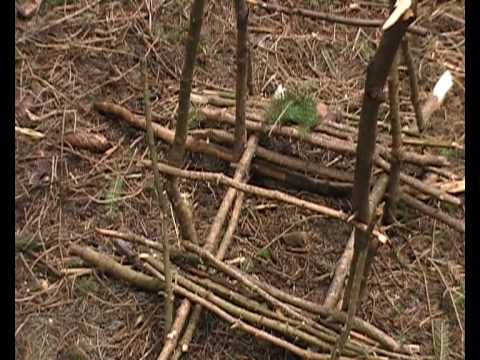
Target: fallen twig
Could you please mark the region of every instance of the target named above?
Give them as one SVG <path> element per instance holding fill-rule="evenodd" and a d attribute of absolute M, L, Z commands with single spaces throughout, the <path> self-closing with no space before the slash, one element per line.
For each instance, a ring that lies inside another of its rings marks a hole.
<path fill-rule="evenodd" d="M 278 191 L 269 190 L 259 187 L 238 182 L 220 173 L 213 173 L 183 170 L 160 163 L 158 165 L 159 171 L 171 175 L 175 174 L 177 176 L 197 180 L 221 183 L 241 191 L 260 196 L 287 203 L 306 209 L 322 214 L 326 216 L 347 222 L 360 229 L 366 230 L 367 226 L 351 219 L 352 217 L 341 211 L 300 199 L 291 195 Z M 385 242 L 387 237 L 378 230 L 374 230 L 373 233 L 381 242 Z M 140 163 L 151 167 L 151 162 L 145 160 Z"/>
<path fill-rule="evenodd" d="M 364 279 L 368 277 L 368 263 L 373 258 L 368 256 L 372 248 L 372 241 L 370 233 L 375 223 L 371 216 L 369 199 L 370 191 L 370 181 L 375 153 L 378 111 L 383 97 L 383 90 L 402 39 L 416 15 L 410 8 L 408 2 L 405 14 L 398 15 L 398 20 L 392 20 L 400 8 L 401 2 L 397 0 L 398 7 L 392 12 L 387 22 L 391 21 L 392 27 L 384 31 L 375 54 L 368 64 L 359 126 L 358 141 L 355 170 L 354 187 L 352 197 L 352 204 L 358 220 L 369 225 L 367 231 L 356 228 L 355 233 L 354 252 L 347 285 L 345 289 L 343 308 L 348 309 L 348 318 L 343 331 L 337 343 L 336 349 L 332 354 L 331 360 L 337 359 L 346 343 L 352 328 L 352 320 L 355 315 L 359 304 L 362 287 L 367 283 Z M 394 172 L 393 165 L 390 172 Z M 383 29 L 387 28 L 385 23 Z"/>
<path fill-rule="evenodd" d="M 449 194 L 446 192 L 433 186 L 428 185 L 417 179 L 404 173 L 400 173 L 400 180 L 414 189 L 443 201 L 459 206 L 462 205 L 462 201 L 458 198 Z M 388 172 L 390 171 L 391 165 L 381 157 L 377 156 L 375 163 L 379 166 L 384 170 Z"/>
<path fill-rule="evenodd" d="M 246 125 L 247 129 L 253 131 L 271 131 L 275 134 L 285 136 L 310 143 L 330 150 L 349 155 L 354 155 L 356 152 L 356 145 L 355 143 L 324 135 L 317 133 L 305 133 L 300 131 L 293 127 L 285 126 L 275 126 L 274 128 L 267 126 L 263 129 L 261 124 L 257 122 L 247 120 Z M 445 157 L 419 154 L 414 152 L 404 152 L 403 159 L 406 162 L 421 166 L 435 165 L 436 166 L 443 166 L 448 165 L 448 161 Z M 206 119 L 218 121 L 234 125 L 235 123 L 235 117 L 224 109 L 205 107 L 199 110 L 199 114 L 203 115 Z M 379 144 L 377 148 L 379 153 L 389 159 L 390 155 L 390 151 Z"/>
<path fill-rule="evenodd" d="M 298 15 L 311 18 L 317 20 L 321 20 L 329 22 L 362 27 L 382 27 L 385 21 L 380 19 L 357 19 L 340 16 L 322 12 L 305 9 L 302 8 L 288 7 L 281 6 L 275 3 L 268 3 L 258 0 L 246 0 L 251 5 L 255 5 L 268 10 L 280 12 L 293 15 Z M 427 35 L 429 31 L 423 27 L 417 26 L 412 26 L 407 30 L 415 34 L 423 36 Z"/>
<path fill-rule="evenodd" d="M 236 301 L 240 302 L 243 306 L 236 305 L 210 292 L 203 286 L 179 274 L 174 285 L 174 291 L 179 295 L 183 296 L 209 310 L 235 326 L 257 337 L 262 334 L 269 334 L 238 319 L 242 318 L 252 324 L 259 324 L 293 338 L 298 338 L 327 351 L 331 348 L 331 344 L 335 339 L 330 332 L 322 328 L 314 329 L 298 323 L 266 309 L 261 305 L 228 290 L 229 296 L 234 296 Z M 163 267 L 161 263 L 149 256 L 140 256 L 146 263 L 145 268 L 150 269 L 157 277 L 151 277 L 120 264 L 109 256 L 99 253 L 91 248 L 72 245 L 70 251 L 104 272 L 142 289 L 150 291 L 163 291 Z M 345 353 L 355 357 L 341 357 L 345 359 L 354 359 L 371 351 L 388 354 L 391 358 L 410 359 L 410 356 L 399 353 L 395 354 L 378 348 L 372 349 L 356 340 L 348 343 Z M 276 336 L 270 335 L 264 339 L 297 355 L 306 355 L 310 359 L 326 359 L 329 354 L 319 354 L 302 348 Z M 372 354 L 371 359 L 385 359 L 385 356 L 376 356 Z M 312 335 L 297 328 L 302 327 L 313 333 Z M 213 285 L 216 290 L 221 290 L 218 285 Z M 261 311 L 259 315 L 254 310 Z M 238 326 L 241 322 L 245 326 Z M 247 311 L 246 307 L 252 309 Z"/>
<path fill-rule="evenodd" d="M 45 136 L 45 134 L 29 128 L 26 128 L 15 126 L 15 132 L 29 137 L 35 140 L 40 140 L 44 138 Z"/>
<path fill-rule="evenodd" d="M 220 239 L 219 235 L 229 211 L 237 194 L 237 190 L 230 188 L 225 195 L 212 224 L 204 246 L 206 252 L 213 252 L 217 247 Z M 236 181 L 245 181 L 258 141 L 258 137 L 254 135 L 249 139 L 244 153 L 240 160 L 233 179 Z M 202 307 L 197 304 L 194 308 L 190 318 L 190 321 L 185 331 L 182 341 L 182 347 L 187 346 L 197 326 L 201 313 Z M 225 252 L 221 253 L 217 253 L 216 258 L 222 261 Z M 167 356 L 167 351 L 162 350 L 161 357 L 163 358 Z M 178 332 L 180 333 L 181 329 L 179 327 Z"/>
<path fill-rule="evenodd" d="M 334 309 L 340 299 L 345 280 L 348 273 L 353 255 L 354 231 L 352 231 L 341 257 L 338 261 L 335 270 L 334 275 L 324 300 L 324 306 L 328 308 Z M 373 214 L 376 210 L 383 197 L 387 187 L 388 176 L 382 175 L 377 181 L 370 195 L 370 214 Z M 376 249 L 372 248 L 368 254 L 373 258 Z M 378 246 L 378 242 L 374 245 Z"/>
<path fill-rule="evenodd" d="M 462 233 L 465 233 L 465 222 L 454 218 L 438 209 L 436 209 L 418 200 L 412 196 L 404 192 L 402 192 L 400 196 L 400 200 L 406 204 L 448 225 L 454 229 Z"/>
<path fill-rule="evenodd" d="M 405 36 L 401 44 L 401 50 L 405 64 L 406 64 L 409 78 L 410 90 L 410 96 L 411 100 L 414 110 L 417 123 L 417 127 L 420 133 L 424 130 L 425 124 L 420 104 L 418 87 L 416 70 L 413 61 L 410 51 L 409 46 L 408 38 L 409 37 Z"/>

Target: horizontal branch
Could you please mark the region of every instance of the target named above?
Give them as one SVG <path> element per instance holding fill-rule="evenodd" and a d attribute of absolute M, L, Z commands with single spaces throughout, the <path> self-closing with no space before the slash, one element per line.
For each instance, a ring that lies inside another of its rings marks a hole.
<path fill-rule="evenodd" d="M 99 234 L 110 238 L 114 238 L 121 239 L 125 241 L 142 245 L 158 251 L 158 252 L 163 253 L 163 244 L 160 242 L 151 240 L 143 236 L 131 233 L 126 233 L 113 230 L 100 228 L 96 228 L 95 231 Z M 199 264 L 202 261 L 196 256 L 179 249 L 175 248 L 170 248 L 170 254 L 172 261 L 179 264 L 186 263 L 193 265 Z"/>
<path fill-rule="evenodd" d="M 352 182 L 352 175 L 346 172 L 335 169 L 327 168 L 322 166 L 284 155 L 276 153 L 263 147 L 257 146 L 256 155 L 259 157 L 279 165 L 343 181 Z M 143 117 L 134 114 L 122 106 L 107 102 L 98 102 L 93 105 L 96 110 L 105 115 L 114 116 L 118 117 L 136 128 L 145 129 L 145 121 Z M 411 176 L 401 173 L 401 181 L 413 188 L 423 193 L 436 198 L 440 200 L 449 202 L 458 206 L 461 204 L 461 200 L 433 186 L 428 185 L 418 180 Z M 233 161 L 233 156 L 227 152 L 224 148 L 213 143 L 204 141 L 188 135 L 186 144 L 187 148 L 192 151 L 210 155 L 229 162 Z M 213 129 L 193 131 L 194 133 L 203 136 L 211 135 L 213 139 L 229 142 L 233 141 L 233 136 L 222 130 Z M 156 137 L 170 144 L 173 142 L 174 132 L 156 123 L 152 123 L 153 130 Z M 272 175 L 272 171 L 271 167 L 263 169 L 262 164 L 258 164 L 258 161 L 254 161 L 252 166 L 254 170 L 265 176 Z M 375 163 L 388 172 L 390 169 L 390 164 L 384 159 L 377 157 Z M 416 209 L 423 212 L 423 207 L 416 206 Z"/>
<path fill-rule="evenodd" d="M 102 114 L 110 116 L 116 116 L 133 126 L 140 129 L 145 129 L 145 121 L 143 117 L 134 114 L 122 106 L 107 102 L 95 102 L 94 109 Z M 400 180 L 415 189 L 425 194 L 435 197 L 440 200 L 449 202 L 458 206 L 462 203 L 459 199 L 434 187 L 423 184 L 422 182 L 408 175 L 401 173 Z M 211 155 L 226 161 L 232 161 L 232 156 L 225 152 L 223 147 L 187 136 L 186 147 L 192 151 Z M 166 128 L 154 122 L 152 125 L 155 136 L 170 144 L 173 142 L 174 133 Z M 317 145 L 336 150 L 341 152 L 346 146 L 336 146 L 335 142 L 331 141 L 327 143 L 320 141 Z M 375 159 L 376 164 L 386 171 L 390 171 L 390 164 L 385 160 L 377 156 Z M 260 153 L 268 160 L 273 160 L 269 153 L 259 149 Z M 301 135 L 293 127 L 294 133 L 285 134 L 288 136 L 296 136 L 300 139 Z M 324 172 L 325 176 L 336 176 L 334 172 Z M 306 168 L 311 171 L 323 171 L 323 169 L 317 170 L 313 170 L 313 165 Z M 258 130 L 261 130 L 261 124 L 256 123 Z M 252 122 L 247 120 L 247 128 Z M 279 129 L 291 129 L 286 127 L 280 127 Z M 347 148 L 348 153 L 352 153 L 348 146 Z M 297 169 L 301 164 L 296 164 Z"/>
<path fill-rule="evenodd" d="M 260 123 L 255 121 L 247 120 L 246 123 L 247 129 L 251 131 L 258 131 L 271 132 L 275 134 L 289 137 L 307 142 L 330 150 L 349 155 L 356 155 L 356 145 L 355 143 L 319 134 L 302 132 L 293 127 L 285 126 L 264 126 Z M 445 157 L 439 156 L 418 154 L 414 152 L 404 152 L 402 160 L 419 166 L 428 166 L 426 165 L 443 166 L 448 165 L 448 161 Z M 224 109 L 204 107 L 198 111 L 202 115 L 207 119 L 227 123 L 231 125 L 235 125 L 235 117 Z M 377 145 L 379 153 L 388 159 L 390 156 L 390 151 L 382 145 Z"/>
<path fill-rule="evenodd" d="M 341 211 L 300 199 L 294 196 L 275 190 L 269 190 L 256 186 L 238 182 L 228 177 L 221 173 L 202 172 L 196 171 L 182 170 L 163 163 L 159 163 L 158 168 L 160 172 L 170 175 L 196 180 L 220 183 L 234 188 L 243 192 L 287 203 L 336 219 L 349 223 L 363 231 L 367 231 L 367 225 L 358 222 L 352 219 L 353 217 Z M 386 235 L 374 229 L 373 233 L 383 244 L 387 239 Z M 147 166 L 151 167 L 151 162 L 144 159 L 141 163 Z"/>
<path fill-rule="evenodd" d="M 328 359 L 328 354 L 315 353 L 300 347 L 247 323 L 258 324 L 293 338 L 300 338 L 310 344 L 319 346 L 325 351 L 332 347 L 326 342 L 319 339 L 331 340 L 331 336 L 318 330 L 311 329 L 319 336 L 316 337 L 298 329 L 298 325 L 286 318 L 282 321 L 276 316 L 269 317 L 270 311 L 262 311 L 262 315 L 256 314 L 215 295 L 204 287 L 178 274 L 178 281 L 174 283 L 174 289 L 177 294 L 185 297 L 215 314 L 235 327 L 293 353 L 306 358 L 319 360 Z M 145 268 L 150 270 L 156 277 L 153 277 L 139 272 L 119 263 L 109 256 L 98 252 L 88 247 L 79 246 L 74 244 L 70 248 L 71 252 L 96 267 L 101 271 L 127 283 L 145 290 L 155 292 L 164 290 L 164 279 L 162 271 L 162 264 L 150 256 L 145 257 Z M 363 354 L 369 350 L 364 344 L 358 346 L 358 341 L 352 342 L 347 347 L 347 354 L 354 356 Z M 374 349 L 379 352 L 387 354 L 391 357 L 401 359 L 408 359 L 412 357 L 401 354 L 393 354 L 381 349 Z M 370 358 L 378 360 L 386 359 L 386 356 L 374 356 Z M 343 359 L 354 359 L 351 357 L 343 357 Z M 262 305 L 256 304 L 255 309 Z"/>
<path fill-rule="evenodd" d="M 74 244 L 70 246 L 70 252 L 80 257 L 87 262 L 97 267 L 99 270 L 111 275 L 116 278 L 131 284 L 144 290 L 156 292 L 163 290 L 163 280 L 154 278 L 134 270 L 127 266 L 121 265 L 108 255 L 102 254 L 88 247 L 83 247 Z M 292 305 L 309 313 L 318 315 L 316 327 L 327 334 L 333 334 L 329 327 L 335 327 L 335 323 L 344 323 L 346 319 L 345 313 L 330 310 L 322 306 L 300 298 L 282 291 L 272 286 L 259 281 L 251 276 L 250 279 L 267 292 L 279 300 Z M 396 352 L 394 358 L 410 358 L 397 352 L 408 354 L 396 341 L 381 330 L 359 318 L 355 318 L 354 323 L 354 328 L 358 333 L 363 334 L 354 343 L 362 342 L 369 338 L 368 344 L 377 343 L 385 349 Z M 183 275 L 177 273 L 178 280 L 175 284 L 179 283 L 185 285 Z M 135 256 L 129 249 L 128 253 L 136 257 L 136 261 L 140 260 L 140 256 Z M 357 337 L 357 333 L 352 333 L 352 339 Z M 179 307 L 178 312 L 183 311 L 185 307 Z M 381 350 L 377 348 L 380 352 L 387 354 L 386 350 Z M 160 270 L 163 265 L 157 261 Z M 112 234 L 111 229 L 105 233 Z M 327 323 L 327 327 L 319 325 Z M 143 261 L 139 263 L 143 266 Z"/>
<path fill-rule="evenodd" d="M 400 194 L 400 200 L 409 206 L 423 213 L 448 225 L 461 233 L 465 234 L 465 222 L 454 218 L 451 216 L 440 210 L 430 206 L 408 194 L 404 192 Z"/>
<path fill-rule="evenodd" d="M 425 194 L 429 195 L 438 199 L 439 200 L 451 203 L 451 204 L 459 206 L 462 205 L 462 201 L 458 198 L 447 193 L 436 187 L 428 185 L 421 181 L 413 177 L 401 172 L 400 175 L 400 180 L 411 187 Z M 377 155 L 375 158 L 375 163 L 385 171 L 390 172 L 391 165 L 386 161 Z"/>
<path fill-rule="evenodd" d="M 312 174 L 337 180 L 347 182 L 353 182 L 353 175 L 348 172 L 329 167 L 323 166 L 320 164 L 309 161 L 302 160 L 292 156 L 284 155 L 261 146 L 257 146 L 256 156 L 272 163 L 306 173 Z M 235 138 L 225 130 L 213 129 L 201 129 L 192 131 L 193 138 L 196 138 L 200 136 L 212 139 L 218 142 L 232 144 Z"/>
<path fill-rule="evenodd" d="M 330 168 L 277 153 L 257 145 L 256 156 L 262 158 L 278 165 L 289 167 L 295 170 L 315 174 L 320 176 L 342 181 L 353 181 L 353 176 L 345 171 Z M 108 102 L 96 102 L 94 105 L 95 110 L 104 115 L 117 117 L 135 127 L 139 129 L 145 129 L 145 119 L 141 116 L 134 114 L 124 107 Z M 192 151 L 210 155 L 229 162 L 234 162 L 233 156 L 217 145 L 202 140 L 192 136 L 187 136 L 186 145 L 187 149 Z M 156 123 L 152 123 L 153 132 L 156 137 L 170 144 L 173 144 L 174 132 Z M 229 143 L 233 143 L 233 136 L 221 130 L 198 130 L 191 133 L 203 136 L 210 134 L 213 137 Z"/>
<path fill-rule="evenodd" d="M 276 11 L 291 15 L 298 15 L 317 20 L 321 20 L 329 22 L 362 27 L 381 27 L 385 22 L 385 20 L 379 19 L 358 19 L 345 17 L 328 13 L 299 8 L 281 6 L 274 3 L 268 3 L 258 0 L 247 0 L 248 3 L 252 5 L 256 5 L 264 9 L 272 11 Z M 426 28 L 418 26 L 412 26 L 407 30 L 415 35 L 426 36 L 429 32 Z"/>

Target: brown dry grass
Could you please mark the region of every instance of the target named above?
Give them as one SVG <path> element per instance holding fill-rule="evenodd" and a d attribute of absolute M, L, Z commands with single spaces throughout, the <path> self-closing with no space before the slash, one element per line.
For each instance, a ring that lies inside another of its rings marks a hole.
<path fill-rule="evenodd" d="M 185 33 L 188 25 L 188 1 L 168 1 L 150 14 L 144 1 L 89 1 L 68 2 L 45 0 L 38 14 L 28 21 L 18 20 L 16 26 L 16 126 L 34 129 L 46 135 L 44 139 L 34 140 L 21 134 L 16 136 L 16 359 L 117 359 L 121 358 L 154 359 L 161 346 L 162 297 L 134 290 L 95 272 L 64 277 L 62 269 L 84 267 L 68 254 L 69 243 L 90 244 L 112 253 L 112 244 L 93 235 L 94 227 L 127 229 L 155 239 L 159 216 L 151 192 L 152 175 L 136 165 L 136 160 L 147 155 L 142 133 L 97 115 L 90 107 L 95 99 L 117 102 L 140 114 L 143 110 L 142 80 L 138 60 L 150 47 L 152 60 L 150 70 L 154 111 L 168 120 L 175 112 Z M 423 354 L 434 354 L 432 333 L 446 327 L 452 358 L 463 358 L 464 284 L 464 239 L 448 228 L 407 209 L 400 208 L 402 224 L 391 228 L 396 250 L 381 248 L 370 284 L 370 293 L 361 310 L 362 316 L 403 341 L 421 344 Z M 269 96 L 279 83 L 311 81 L 318 97 L 334 107 L 353 114 L 359 110 L 366 65 L 379 40 L 379 31 L 325 23 L 256 10 L 251 12 L 250 21 L 255 66 L 254 79 L 257 90 Z M 316 218 L 298 224 L 294 229 L 312 233 L 312 245 L 306 254 L 293 254 L 280 243 L 273 244 L 267 259 L 257 252 L 279 233 L 310 214 L 280 204 L 264 209 L 264 200 L 249 198 L 243 209 L 235 244 L 227 257 L 243 256 L 251 260 L 249 269 L 266 281 L 314 301 L 323 301 L 330 273 L 348 238 L 349 229 L 343 224 Z M 429 135 L 464 144 L 464 24 L 463 1 L 421 2 L 418 24 L 443 34 L 424 38 L 411 36 L 411 46 L 419 71 L 420 92 L 424 98 L 445 68 L 452 69 L 457 81 L 443 109 L 433 116 Z M 208 2 L 194 85 L 234 88 L 235 40 L 233 7 L 228 2 Z M 191 359 L 286 359 L 292 357 L 231 329 L 207 314 L 191 345 Z M 195 206 L 199 235 L 204 236 L 225 191 L 202 183 L 183 183 Z M 94 154 L 62 144 L 64 132 L 76 129 L 102 134 L 118 148 L 111 154 Z M 344 1 L 323 2 L 299 1 L 301 6 L 362 18 L 381 18 L 386 16 L 386 6 L 359 0 L 360 10 L 347 9 Z M 324 163 L 333 160 L 331 153 L 311 154 L 307 146 L 273 140 L 271 147 Z M 402 70 L 401 108 L 404 124 L 414 124 L 413 110 L 409 102 L 407 74 Z M 228 164 L 191 154 L 188 166 L 228 171 Z M 453 172 L 464 173 L 464 162 L 456 153 L 443 150 L 453 161 Z M 315 199 L 348 210 L 348 201 Z M 352 160 L 343 159 L 343 167 L 352 167 Z M 162 153 L 166 145 L 158 144 Z"/>

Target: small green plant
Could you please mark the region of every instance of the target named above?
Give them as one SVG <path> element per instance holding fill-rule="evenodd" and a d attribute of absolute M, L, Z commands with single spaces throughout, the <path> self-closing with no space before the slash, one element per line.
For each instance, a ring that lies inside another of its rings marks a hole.
<path fill-rule="evenodd" d="M 286 90 L 282 96 L 274 97 L 271 102 L 266 114 L 266 120 L 268 124 L 274 124 L 278 123 L 283 124 L 297 124 L 301 130 L 307 132 L 318 123 L 318 114 L 313 94 L 312 88 L 308 86 L 303 86 L 298 89 Z"/>

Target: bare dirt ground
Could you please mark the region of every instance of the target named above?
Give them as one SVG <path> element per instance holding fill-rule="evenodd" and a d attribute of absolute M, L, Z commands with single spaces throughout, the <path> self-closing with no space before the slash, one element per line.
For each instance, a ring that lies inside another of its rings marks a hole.
<path fill-rule="evenodd" d="M 106 100 L 120 104 L 137 113 L 143 113 L 143 83 L 138 59 L 150 48 L 152 59 L 149 74 L 152 84 L 153 110 L 166 120 L 175 115 L 190 1 L 164 1 L 160 8 L 149 11 L 145 1 L 78 1 L 46 0 L 31 20 L 18 19 L 16 26 L 16 126 L 33 129 L 45 135 L 39 139 L 16 133 L 16 299 L 16 359 L 156 359 L 162 344 L 162 297 L 131 288 L 92 270 L 65 275 L 64 270 L 87 267 L 68 253 L 69 243 L 87 244 L 113 254 L 112 243 L 93 234 L 96 227 L 129 230 L 157 240 L 159 212 L 151 192 L 152 174 L 136 165 L 137 160 L 148 156 L 143 133 L 99 115 L 92 108 L 93 101 Z M 425 357 L 434 356 L 440 342 L 448 342 L 449 359 L 464 358 L 464 238 L 450 228 L 408 208 L 399 207 L 400 223 L 388 229 L 395 246 L 381 248 L 369 284 L 369 294 L 358 314 L 406 344 L 419 344 Z M 257 92 L 270 97 L 278 84 L 307 81 L 314 85 L 317 98 L 346 113 L 357 114 L 360 107 L 366 66 L 378 43 L 380 31 L 324 22 L 252 9 L 249 20 L 254 61 L 253 79 Z M 234 244 L 226 258 L 241 256 L 251 259 L 249 270 L 265 281 L 307 299 L 322 303 L 331 273 L 352 229 L 341 223 L 319 218 L 290 206 L 248 196 L 244 206 Z M 433 115 L 427 135 L 464 145 L 464 1 L 433 1 L 420 3 L 417 23 L 438 34 L 424 37 L 410 35 L 410 44 L 418 71 L 421 99 L 425 99 L 440 75 L 449 68 L 456 80 L 443 108 Z M 235 88 L 235 17 L 231 2 L 209 1 L 207 6 L 194 82 L 195 87 Z M 194 338 L 188 359 L 289 359 L 295 357 L 231 329 L 210 314 L 206 314 Z M 182 181 L 182 189 L 195 205 L 195 222 L 201 236 L 205 235 L 226 190 L 206 184 Z M 387 1 L 341 1 L 318 2 L 298 0 L 298 6 L 358 18 L 387 18 Z M 272 245 L 270 259 L 258 257 L 258 250 L 291 225 L 295 229 L 312 233 L 311 247 L 305 253 L 292 253 L 279 242 Z M 116 148 L 114 152 L 97 154 L 72 148 L 62 141 L 64 136 L 75 129 L 104 135 Z M 326 164 L 335 158 L 330 152 L 319 153 L 303 144 L 274 141 L 269 146 Z M 405 69 L 401 68 L 401 107 L 403 125 L 415 124 Z M 188 167 L 215 170 L 229 169 L 227 164 L 198 155 L 188 155 Z M 453 162 L 450 171 L 461 175 L 464 171 L 463 153 L 450 149 L 426 149 L 431 153 L 440 153 Z M 306 194 L 307 198 L 349 211 L 349 200 L 327 199 Z M 353 169 L 354 160 L 341 158 L 342 167 Z M 463 217 L 463 210 L 450 209 L 456 217 Z M 162 155 L 168 146 L 159 142 L 157 146 Z M 292 1 L 277 1 L 284 6 Z M 381 114 L 385 120 L 386 106 Z"/>

